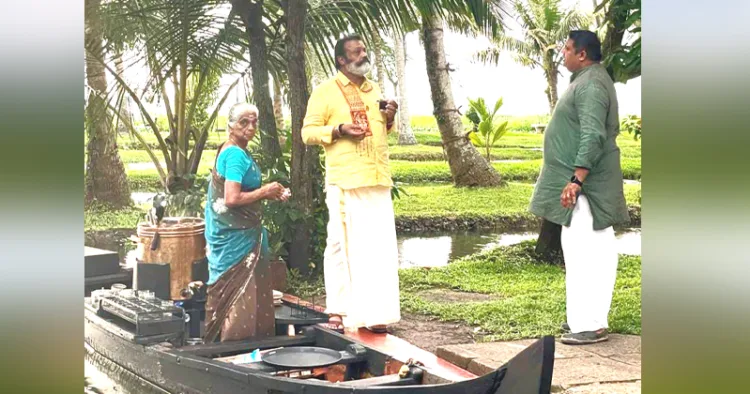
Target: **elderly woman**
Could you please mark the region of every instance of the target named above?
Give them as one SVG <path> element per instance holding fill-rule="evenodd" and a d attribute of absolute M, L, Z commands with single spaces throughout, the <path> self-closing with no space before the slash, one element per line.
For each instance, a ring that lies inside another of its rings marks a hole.
<path fill-rule="evenodd" d="M 251 104 L 239 103 L 230 108 L 228 119 L 228 140 L 219 146 L 208 190 L 208 195 L 205 211 L 205 235 L 207 243 L 209 268 L 208 295 L 206 306 L 206 330 L 204 340 L 208 344 L 218 338 L 221 342 L 248 339 L 257 339 L 276 334 L 270 268 L 268 261 L 268 243 L 266 230 L 261 225 L 261 201 L 265 199 L 286 201 L 289 196 L 288 190 L 276 181 L 261 187 L 261 171 L 247 150 L 248 143 L 256 134 L 258 119 L 258 109 Z"/>

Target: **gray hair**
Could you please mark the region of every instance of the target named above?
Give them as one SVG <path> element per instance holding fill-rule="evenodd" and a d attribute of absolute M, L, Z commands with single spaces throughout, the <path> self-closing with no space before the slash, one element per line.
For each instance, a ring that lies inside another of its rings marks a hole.
<path fill-rule="evenodd" d="M 257 115 L 259 114 L 259 110 L 255 105 L 248 103 L 244 102 L 240 102 L 233 105 L 230 109 L 228 115 L 227 124 L 227 128 L 234 127 L 234 124 L 238 121 L 241 114 L 247 111 L 253 112 Z"/>

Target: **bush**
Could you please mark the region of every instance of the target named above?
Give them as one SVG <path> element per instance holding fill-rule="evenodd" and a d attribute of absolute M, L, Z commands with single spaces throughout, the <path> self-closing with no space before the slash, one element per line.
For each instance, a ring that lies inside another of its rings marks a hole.
<path fill-rule="evenodd" d="M 641 117 L 634 115 L 629 115 L 621 120 L 620 130 L 626 131 L 632 135 L 635 140 L 639 140 L 641 136 Z"/>

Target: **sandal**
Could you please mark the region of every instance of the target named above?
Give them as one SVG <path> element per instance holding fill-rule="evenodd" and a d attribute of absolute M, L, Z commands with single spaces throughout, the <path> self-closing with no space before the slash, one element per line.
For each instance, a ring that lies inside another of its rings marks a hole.
<path fill-rule="evenodd" d="M 336 332 L 343 334 L 344 332 L 343 317 L 338 314 L 329 314 L 329 322 L 325 323 L 320 323 L 320 325 L 329 329 Z"/>

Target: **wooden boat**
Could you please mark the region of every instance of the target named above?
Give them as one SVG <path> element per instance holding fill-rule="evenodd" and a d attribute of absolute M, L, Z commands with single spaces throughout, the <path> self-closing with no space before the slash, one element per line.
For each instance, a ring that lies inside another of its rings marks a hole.
<path fill-rule="evenodd" d="M 277 335 L 264 340 L 201 344 L 188 338 L 190 314 L 183 308 L 175 308 L 173 302 L 158 300 L 152 293 L 118 289 L 132 297 L 147 299 L 150 304 L 165 306 L 147 319 L 145 314 L 135 318 L 124 306 L 125 300 L 113 298 L 111 293 L 94 293 L 85 299 L 85 347 L 90 357 L 103 358 L 138 378 L 157 391 L 175 393 L 301 393 L 305 394 L 371 392 L 383 393 L 482 394 L 501 394 L 550 393 L 555 343 L 552 337 L 541 338 L 497 370 L 482 376 L 476 376 L 388 334 L 374 334 L 364 330 L 339 334 L 314 322 L 320 319 L 328 320 L 326 315 L 288 295 L 283 298 L 284 309 L 305 313 L 304 319 L 292 320 L 293 336 L 287 335 L 289 316 L 277 316 Z M 269 358 L 281 349 L 322 351 L 334 357 L 332 364 L 291 367 L 270 363 Z M 260 354 L 260 361 L 251 359 Z"/>

